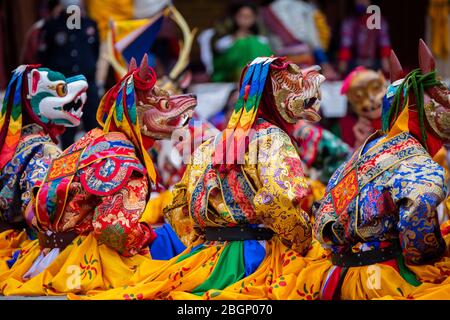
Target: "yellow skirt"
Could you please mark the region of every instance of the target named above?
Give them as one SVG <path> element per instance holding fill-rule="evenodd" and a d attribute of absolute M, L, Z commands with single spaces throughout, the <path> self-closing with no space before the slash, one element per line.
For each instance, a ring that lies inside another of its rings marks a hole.
<path fill-rule="evenodd" d="M 9 269 L 7 261 L 11 259 L 14 253 L 22 247 L 27 245 L 30 241 L 25 231 L 9 230 L 0 233 L 0 274 L 8 270 Z"/>
<path fill-rule="evenodd" d="M 408 268 L 422 284 L 416 286 L 411 284 L 393 267 L 389 265 L 381 263 L 368 266 L 356 267 L 350 267 L 342 283 L 340 299 L 347 300 L 388 299 L 450 299 L 450 255 L 449 251 L 450 239 L 450 235 L 445 238 L 447 245 L 447 251 L 442 259 L 432 264 L 418 266 L 416 265 L 407 265 Z M 317 260 L 311 263 L 301 271 L 296 284 L 296 289 L 291 292 L 289 299 L 319 299 L 323 298 L 324 290 L 330 280 L 329 276 L 337 269 L 332 264 L 330 260 Z M 318 292 L 315 288 L 319 288 Z"/>
<path fill-rule="evenodd" d="M 272 250 L 268 252 L 265 259 L 257 270 L 252 274 L 238 282 L 222 290 L 210 290 L 201 297 L 202 299 L 223 300 L 253 300 L 258 299 L 281 300 L 291 299 L 296 288 L 297 279 L 304 268 L 319 261 L 324 261 L 328 260 L 330 253 L 322 247 L 317 240 L 313 240 L 312 244 L 306 256 L 302 257 L 298 254 L 287 248 L 280 242 L 273 243 Z M 183 292 L 179 292 L 175 291 L 170 294 L 173 299 L 191 299 L 193 296 Z M 313 296 L 318 294 L 320 287 L 308 288 L 308 292 L 301 299 L 309 299 L 308 295 Z"/>
<path fill-rule="evenodd" d="M 214 272 L 216 268 L 223 270 L 232 269 L 235 265 L 236 254 L 231 255 L 227 248 L 234 243 L 220 243 L 216 242 L 202 243 L 196 243 L 188 248 L 181 254 L 166 262 L 151 271 L 147 270 L 150 275 L 143 281 L 137 284 L 101 292 L 94 290 L 84 297 L 69 294 L 69 299 L 285 299 L 295 287 L 297 277 L 303 268 L 316 260 L 327 259 L 327 255 L 318 242 L 314 241 L 307 256 L 303 257 L 285 246 L 277 237 L 265 243 L 266 256 L 254 273 L 244 278 L 228 281 L 232 282 L 222 290 L 218 290 L 205 287 L 205 283 L 213 283 Z M 227 282 L 223 278 L 233 277 L 233 275 L 224 273 L 218 273 L 218 280 L 222 283 Z M 200 244 L 202 250 L 196 250 Z"/>
<path fill-rule="evenodd" d="M 155 270 L 161 265 L 161 261 L 151 260 L 150 256 L 138 255 L 131 257 L 123 257 L 114 250 L 103 244 L 98 244 L 95 237 L 91 234 L 86 236 L 79 236 L 68 246 L 40 273 L 29 279 L 23 277 L 29 270 L 42 251 L 37 240 L 31 242 L 23 247 L 21 254 L 10 270 L 0 273 L 0 294 L 7 295 L 23 295 L 27 296 L 48 295 L 62 295 L 68 293 L 83 294 L 91 290 L 105 290 L 135 283 L 149 276 L 146 270 Z"/>
<path fill-rule="evenodd" d="M 29 241 L 25 232 L 7 231 L 0 234 L 0 294 L 7 295 L 63 295 L 70 292 L 79 294 L 83 294 L 91 290 L 105 290 L 139 282 L 148 275 L 142 270 L 152 270 L 160 265 L 162 261 L 153 261 L 149 255 L 138 255 L 131 257 L 124 257 L 106 245 L 98 244 L 96 239 L 91 235 L 78 237 L 66 248 L 57 257 L 43 272 L 30 279 L 24 279 L 23 277 L 31 267 L 42 251 L 37 240 Z M 163 208 L 172 198 L 171 191 L 165 191 L 150 201 L 149 213 L 143 216 L 141 220 L 151 225 L 163 221 Z M 9 270 L 7 263 L 17 249 L 22 249 L 20 256 L 11 269 Z"/>

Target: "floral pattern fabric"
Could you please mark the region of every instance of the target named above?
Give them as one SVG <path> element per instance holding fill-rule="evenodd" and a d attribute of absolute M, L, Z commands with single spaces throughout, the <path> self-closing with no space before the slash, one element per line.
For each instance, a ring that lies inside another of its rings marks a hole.
<path fill-rule="evenodd" d="M 245 180 L 253 191 L 249 202 L 247 197 L 236 198 L 240 192 L 246 194 L 245 190 L 235 190 L 234 197 L 227 196 L 228 190 L 221 189 L 220 173 L 211 167 L 210 163 L 215 146 L 213 138 L 206 142 L 193 154 L 191 164 L 187 166 L 185 174 L 181 182 L 175 185 L 173 203 L 166 208 L 165 216 L 179 236 L 186 244 L 202 236 L 202 229 L 207 226 L 213 227 L 252 224 L 263 224 L 274 231 L 281 240 L 289 247 L 301 253 L 305 253 L 311 242 L 311 229 L 308 216 L 298 205 L 308 192 L 308 186 L 304 177 L 299 156 L 290 139 L 284 132 L 259 118 L 256 128 L 256 137 L 251 141 L 250 151 L 245 156 L 246 164 L 242 165 L 242 169 L 232 183 L 228 182 L 229 188 L 235 188 L 246 184 L 239 183 L 239 179 Z M 208 190 L 208 196 L 207 209 L 204 217 L 198 218 L 198 212 L 202 210 L 202 203 L 197 186 L 203 182 L 211 186 Z M 242 217 L 233 215 L 232 205 L 238 205 L 241 209 L 249 206 L 248 214 Z M 257 159 L 256 164 L 250 159 Z M 234 173 L 228 173 L 229 178 Z"/>
<path fill-rule="evenodd" d="M 136 157 L 133 145 L 123 134 L 115 132 L 104 134 L 100 129 L 95 129 L 64 152 L 60 159 L 67 158 L 76 155 L 77 162 L 74 166 L 76 170 L 69 170 L 68 175 L 63 172 L 66 168 L 55 167 L 59 173 L 55 178 L 65 177 L 61 180 L 46 180 L 37 194 L 37 210 L 32 206 L 28 208 L 27 216 L 32 217 L 32 222 L 35 228 L 45 230 L 64 232 L 73 230 L 80 234 L 92 232 L 96 238 L 125 256 L 131 256 L 141 252 L 146 253 L 148 244 L 155 236 L 153 230 L 144 223 L 139 221 L 145 209 L 149 194 L 149 188 L 145 169 Z M 67 194 L 65 201 L 61 201 L 59 194 Z M 59 162 L 57 158 L 52 165 Z"/>
<path fill-rule="evenodd" d="M 158 260 L 162 264 L 146 270 L 148 276 L 139 283 L 102 292 L 91 291 L 84 297 L 69 295 L 70 299 L 128 299 L 137 297 L 144 299 L 310 299 L 318 297 L 321 285 L 309 285 L 296 290 L 297 279 L 307 265 L 327 258 L 327 254 L 317 241 L 313 241 L 308 215 L 300 207 L 301 201 L 309 192 L 297 151 L 286 133 L 262 119 L 258 119 L 250 145 L 244 157 L 245 163 L 239 166 L 227 166 L 226 170 L 215 169 L 211 164 L 212 154 L 215 149 L 214 139 L 206 141 L 194 153 L 182 180 L 174 188 L 172 203 L 165 208 L 165 217 L 187 247 L 185 251 L 167 261 Z M 275 235 L 268 241 L 207 241 L 204 236 L 204 227 L 232 227 L 247 224 L 264 226 L 273 230 Z M 248 260 L 256 261 L 257 256 L 262 260 L 250 272 L 246 272 Z"/>
<path fill-rule="evenodd" d="M 376 138 L 382 142 L 362 154 L 360 148 L 348 163 L 343 164 L 331 179 L 320 207 L 315 214 L 316 219 L 315 232 L 318 240 L 335 251 L 346 251 L 359 242 L 386 241 L 400 241 L 406 261 L 410 263 L 422 263 L 440 256 L 445 248 L 445 243 L 440 233 L 436 208 L 445 197 L 446 191 L 443 168 L 433 161 L 423 147 L 408 132 L 404 132 L 384 142 L 381 137 Z"/>
<path fill-rule="evenodd" d="M 36 184 L 44 179 L 47 173 L 51 161 L 59 156 L 61 152 L 58 147 L 44 131 L 41 127 L 36 124 L 32 124 L 22 128 L 21 137 L 14 156 L 5 166 L 1 172 L 0 181 L 0 213 L 1 219 L 10 223 L 23 221 L 23 212 L 30 201 L 30 194 L 31 190 Z"/>

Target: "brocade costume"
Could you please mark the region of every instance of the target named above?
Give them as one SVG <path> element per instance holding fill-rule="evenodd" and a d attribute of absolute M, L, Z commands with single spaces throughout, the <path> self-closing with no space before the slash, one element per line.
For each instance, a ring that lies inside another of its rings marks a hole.
<path fill-rule="evenodd" d="M 57 145 L 56 134 L 64 130 L 64 126 L 77 126 L 79 122 L 78 114 L 82 109 L 85 99 L 85 91 L 88 85 L 82 75 L 67 78 L 62 74 L 49 69 L 31 65 L 22 65 L 13 71 L 11 80 L 8 85 L 0 112 L 0 261 L 0 272 L 6 272 L 18 256 L 20 248 L 28 243 L 30 237 L 35 238 L 35 234 L 28 227 L 23 216 L 25 209 L 30 202 L 32 188 L 39 184 L 45 178 L 51 161 L 59 156 L 61 152 Z M 66 105 L 75 101 L 82 101 L 77 106 L 77 111 L 73 108 L 69 113 L 62 108 Z"/>
<path fill-rule="evenodd" d="M 23 221 L 22 214 L 31 199 L 30 194 L 31 189 L 40 181 L 44 179 L 51 161 L 59 156 L 62 153 L 58 147 L 39 125 L 35 124 L 30 124 L 22 128 L 21 136 L 13 158 L 3 167 L 0 180 L 3 182 L 0 192 L 0 206 L 3 220 L 12 223 L 19 221 Z"/>
<path fill-rule="evenodd" d="M 54 160 L 47 176 L 36 195 L 37 205 L 26 212 L 28 221 L 40 232 L 52 231 L 61 233 L 74 231 L 78 234 L 86 234 L 92 232 L 99 241 L 106 244 L 124 256 L 132 256 L 144 250 L 154 236 L 150 227 L 138 221 L 145 208 L 148 195 L 149 185 L 145 167 L 139 159 L 134 145 L 123 133 L 117 132 L 104 133 L 99 129 L 94 129 L 86 134 L 83 138 L 64 151 L 58 159 Z M 67 195 L 65 199 L 60 195 Z"/>
<path fill-rule="evenodd" d="M 211 168 L 211 160 L 218 137 L 208 140 L 196 150 L 182 180 L 173 188 L 174 200 L 165 210 L 165 217 L 187 248 L 182 254 L 163 262 L 151 273 L 150 280 L 129 287 L 125 289 L 118 288 L 94 295 L 93 299 L 126 299 L 131 296 L 139 296 L 145 299 L 173 298 L 178 299 L 192 299 L 201 297 L 205 299 L 252 299 L 256 298 L 283 299 L 289 291 L 284 285 L 286 281 L 295 283 L 296 276 L 307 263 L 322 252 L 317 242 L 311 247 L 311 232 L 308 215 L 297 205 L 308 193 L 308 186 L 303 175 L 300 158 L 288 135 L 281 130 L 263 119 L 259 119 L 255 128 L 257 133 L 250 145 L 255 147 L 255 155 L 246 154 L 246 163 L 252 156 L 257 158 L 257 164 L 243 164 L 241 169 L 223 176 Z M 206 227 L 266 226 L 278 235 L 267 241 L 248 240 L 242 241 L 207 241 L 204 236 Z"/>
<path fill-rule="evenodd" d="M 436 77 L 433 57 L 424 42 L 419 41 L 419 67 L 405 76 L 396 55 L 391 52 L 391 84 L 383 101 L 382 116 L 383 132 L 379 131 L 368 138 L 349 160 L 338 169 L 330 180 L 324 197 L 315 211 L 315 221 L 314 232 L 317 240 L 332 250 L 331 259 L 320 261 L 304 269 L 297 283 L 297 288 L 314 286 L 317 290 L 316 297 L 322 299 L 448 299 L 450 295 L 450 255 L 448 248 L 450 238 L 441 234 L 436 207 L 446 198 L 445 170 L 432 159 L 448 139 L 450 129 L 445 121 L 450 109 L 450 91 Z"/>
<path fill-rule="evenodd" d="M 287 132 L 292 132 L 281 114 L 285 105 L 279 102 L 293 103 L 293 117 L 285 116 L 289 123 L 295 123 L 305 110 L 302 105 L 294 101 L 316 96 L 320 85 L 324 78 L 314 70 L 302 73 L 298 67 L 278 58 L 257 58 L 244 69 L 241 86 L 240 96 L 230 121 L 225 131 L 203 143 L 193 154 L 181 182 L 175 185 L 173 202 L 165 209 L 165 216 L 179 237 L 188 246 L 185 251 L 169 260 L 155 266 L 145 281 L 123 288 L 119 288 L 100 293 L 92 292 L 92 299 L 127 299 L 132 296 L 144 299 L 257 299 L 283 299 L 289 294 L 300 271 L 309 263 L 322 256 L 322 251 L 317 242 L 312 243 L 311 228 L 308 215 L 300 208 L 301 201 L 308 193 L 308 186 L 303 174 L 301 161 L 292 138 Z M 238 134 L 238 129 L 251 129 L 248 144 L 242 154 L 228 150 L 227 160 L 234 159 L 233 163 L 219 161 L 225 160 L 222 145 L 235 142 L 239 146 L 245 138 Z M 281 96 L 277 95 L 289 84 L 293 90 Z M 233 156 L 243 156 L 239 163 Z M 307 111 L 315 114 L 312 108 Z M 280 126 L 290 129 L 285 131 Z"/>
<path fill-rule="evenodd" d="M 0 274 L 1 290 L 4 295 L 54 295 L 70 292 L 82 293 L 93 289 L 100 290 L 131 284 L 145 276 L 146 264 L 151 262 L 148 247 L 155 236 L 153 229 L 140 219 L 146 210 L 153 208 L 148 204 L 150 183 L 155 181 L 156 174 L 144 143 L 152 143 L 140 130 L 142 121 L 146 129 L 151 127 L 144 120 L 146 109 L 153 113 L 155 107 L 140 102 L 166 99 L 173 113 L 180 110 L 180 118 L 185 110 L 177 105 L 188 99 L 179 95 L 172 108 L 172 97 L 162 93 L 155 87 L 156 77 L 148 67 L 146 56 L 139 69 L 131 71 L 105 95 L 97 113 L 98 121 L 103 129 L 97 128 L 90 131 L 53 161 L 44 180 L 33 193 L 34 197 L 25 213 L 26 220 L 38 232 L 38 240 L 33 241 L 23 248 L 17 260 L 8 272 Z M 189 97 L 189 105 L 183 104 L 190 108 L 193 99 Z M 142 113 L 140 107 L 146 108 Z"/>
<path fill-rule="evenodd" d="M 15 225 L 15 229 L 3 230 L 0 237 L 0 256 L 2 257 L 0 271 L 7 270 L 6 259 L 11 258 L 15 250 L 21 245 L 25 244 L 28 239 L 26 232 L 19 230 L 24 229 L 26 225 L 23 220 L 23 213 L 31 198 L 30 191 L 38 182 L 44 179 L 52 159 L 57 158 L 61 152 L 58 147 L 39 125 L 35 124 L 31 124 L 22 128 L 21 136 L 13 158 L 3 167 L 0 178 L 1 187 L 0 190 L 0 212 L 3 223 L 11 225 Z"/>
<path fill-rule="evenodd" d="M 393 246 L 399 246 L 399 251 L 388 260 L 376 264 L 378 274 L 372 273 L 373 265 L 361 266 L 330 265 L 324 280 L 321 295 L 323 299 L 335 298 L 339 278 L 347 274 L 340 290 L 341 299 L 367 299 L 378 298 L 388 295 L 409 297 L 419 297 L 427 292 L 415 291 L 420 282 L 443 282 L 450 272 L 450 266 L 445 264 L 434 266 L 430 265 L 423 270 L 410 264 L 421 264 L 438 259 L 442 256 L 446 249 L 446 243 L 441 235 L 436 209 L 440 202 L 445 198 L 446 190 L 443 168 L 436 164 L 419 142 L 407 132 L 403 132 L 398 135 L 375 146 L 382 138 L 375 138 L 357 151 L 351 159 L 337 170 L 329 182 L 326 194 L 316 214 L 315 234 L 318 240 L 338 255 L 350 252 L 369 252 L 375 249 L 385 249 L 387 253 Z M 424 284 L 422 288 L 427 288 L 429 284 Z M 362 281 L 356 280 L 359 275 Z M 405 265 L 408 264 L 413 272 Z M 371 286 L 365 287 L 368 282 Z"/>

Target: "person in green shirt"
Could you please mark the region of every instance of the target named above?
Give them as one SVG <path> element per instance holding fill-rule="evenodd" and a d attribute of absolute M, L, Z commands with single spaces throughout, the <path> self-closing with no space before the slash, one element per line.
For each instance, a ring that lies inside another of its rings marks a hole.
<path fill-rule="evenodd" d="M 212 40 L 213 52 L 213 64 L 214 70 L 212 76 L 212 80 L 216 82 L 235 82 L 239 81 L 240 72 L 244 66 L 258 56 L 269 56 L 273 54 L 268 42 L 267 38 L 259 34 L 257 23 L 258 11 L 256 6 L 251 2 L 242 2 L 234 5 L 230 9 L 230 18 L 220 25 L 216 27 L 216 33 Z"/>

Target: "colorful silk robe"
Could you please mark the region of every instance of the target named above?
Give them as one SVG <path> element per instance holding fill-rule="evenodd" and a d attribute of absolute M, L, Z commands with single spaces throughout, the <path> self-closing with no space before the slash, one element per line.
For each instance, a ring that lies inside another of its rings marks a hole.
<path fill-rule="evenodd" d="M 6 164 L 1 173 L 0 180 L 0 217 L 4 222 L 12 223 L 23 222 L 23 213 L 29 202 L 31 189 L 40 181 L 44 179 L 51 161 L 59 156 L 61 151 L 39 125 L 35 124 L 30 124 L 22 128 L 20 140 L 13 158 Z"/>
<path fill-rule="evenodd" d="M 386 141 L 382 141 L 378 132 L 374 138 L 366 147 L 362 146 L 349 161 L 344 164 L 335 172 L 328 185 L 326 194 L 315 214 L 315 235 L 321 243 L 336 252 L 346 251 L 359 244 L 369 245 L 387 241 L 399 241 L 406 262 L 418 264 L 433 260 L 441 256 L 445 249 L 445 243 L 440 232 L 436 208 L 445 197 L 446 189 L 444 178 L 444 169 L 434 162 L 420 143 L 407 132 L 403 132 Z"/>
<path fill-rule="evenodd" d="M 299 206 L 300 200 L 308 194 L 307 185 L 302 170 L 300 158 L 288 135 L 280 129 L 259 118 L 255 134 L 250 145 L 250 151 L 245 154 L 245 164 L 225 173 L 218 172 L 211 164 L 212 154 L 221 135 L 207 141 L 196 150 L 181 182 L 174 186 L 174 201 L 166 210 L 165 216 L 182 241 L 187 245 L 202 237 L 204 227 L 222 227 L 253 224 L 263 225 L 268 228 L 272 229 L 285 245 L 300 253 L 305 253 L 310 245 L 311 241 L 311 229 L 308 216 Z"/>
<path fill-rule="evenodd" d="M 143 251 L 154 236 L 152 229 L 139 221 L 144 211 L 148 197 L 148 181 L 145 168 L 136 156 L 135 147 L 122 133 L 116 132 L 104 133 L 99 129 L 94 129 L 86 134 L 83 138 L 69 148 L 65 150 L 61 156 L 53 161 L 44 182 L 37 192 L 36 197 L 36 206 L 29 206 L 26 215 L 27 221 L 40 231 L 49 231 L 60 232 L 75 231 L 79 234 L 86 234 L 92 232 L 97 239 L 125 256 L 130 256 Z"/>
<path fill-rule="evenodd" d="M 240 165 L 211 166 L 216 145 L 222 139 L 221 135 L 209 139 L 194 151 L 182 180 L 174 188 L 174 200 L 165 210 L 165 216 L 177 234 L 187 247 L 183 252 L 167 261 L 149 260 L 154 266 L 145 266 L 146 279 L 135 284 L 102 292 L 92 291 L 82 298 L 97 299 L 189 299 L 286 299 L 295 287 L 298 274 L 311 262 L 323 258 L 323 251 L 317 241 L 312 242 L 312 234 L 308 215 L 300 208 L 300 202 L 309 192 L 302 170 L 301 161 L 289 136 L 279 128 L 262 119 L 257 119 L 254 125 L 255 130 Z M 259 225 L 273 230 L 275 235 L 268 241 L 249 240 L 241 241 L 207 241 L 204 237 L 204 227 L 230 227 L 240 225 Z M 80 298 L 71 294 L 69 298 Z"/>

